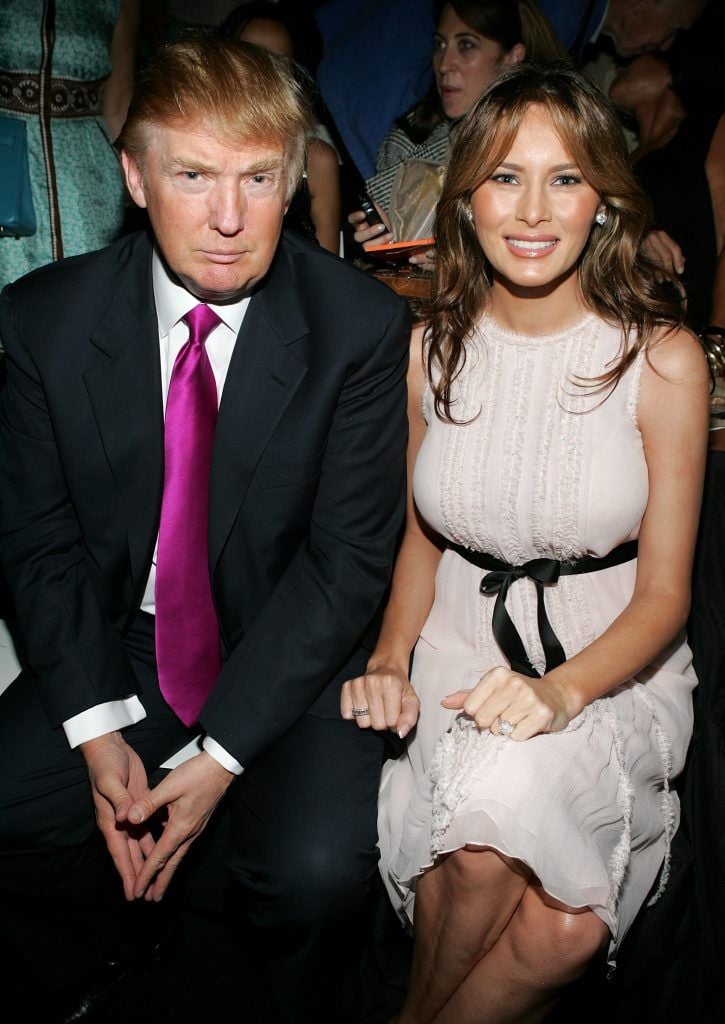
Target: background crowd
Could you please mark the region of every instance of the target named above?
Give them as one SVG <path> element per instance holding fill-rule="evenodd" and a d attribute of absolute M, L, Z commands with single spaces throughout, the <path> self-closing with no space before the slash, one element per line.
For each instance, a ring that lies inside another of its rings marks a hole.
<path fill-rule="evenodd" d="M 123 126 L 136 76 L 160 46 L 200 31 L 255 44 L 296 62 L 294 72 L 315 105 L 303 178 L 285 217 L 285 225 L 384 282 L 414 304 L 428 300 L 441 257 L 435 215 L 451 154 L 465 153 L 461 121 L 500 76 L 528 60 L 581 69 L 614 103 L 627 139 L 629 166 L 650 202 L 641 253 L 653 276 L 653 299 L 700 337 L 712 376 L 710 443 L 688 631 L 698 678 L 693 741 L 678 784 L 683 816 L 669 853 L 669 882 L 660 900 L 637 915 L 608 978 L 604 957 L 587 970 L 552 1012 L 552 1022 L 586 1014 L 591 1020 L 661 1022 L 722 1020 L 725 1009 L 722 987 L 725 850 L 721 825 L 724 813 L 722 672 L 725 665 L 722 543 L 725 488 L 725 339 L 725 83 L 719 45 L 725 25 L 725 10 L 713 0 L 593 0 L 329 0 L 319 3 L 102 0 L 20 0 L 0 6 L 0 116 L 25 121 L 36 232 L 24 238 L 0 237 L 0 288 L 52 261 L 98 249 L 144 224 L 142 213 L 127 198 L 114 144 Z M 239 988 L 244 987 L 250 1020 L 276 1019 L 242 942 L 227 923 L 220 844 L 227 823 L 223 818 L 203 857 L 183 910 L 189 931 L 151 976 L 131 978 L 123 994 L 97 1018 L 112 1023 L 134 1009 L 136 1019 L 156 1019 L 163 1000 L 163 1020 L 238 1019 Z M 410 967 L 411 945 L 391 911 L 377 902 L 368 921 L 373 949 L 364 962 L 371 992 L 384 992 L 379 1005 L 360 1007 L 360 1020 L 385 1022 L 402 999 Z M 10 936 L 0 936 L 0 974 L 28 1017 L 50 1011 L 43 992 L 27 992 Z M 10 600 L 3 590 L 0 685 L 7 685 L 24 659 Z M 205 970 L 220 974 L 211 996 Z"/>

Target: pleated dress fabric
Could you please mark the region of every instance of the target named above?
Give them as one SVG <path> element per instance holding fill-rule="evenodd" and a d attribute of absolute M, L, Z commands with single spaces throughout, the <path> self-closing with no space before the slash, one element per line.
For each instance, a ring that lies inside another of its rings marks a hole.
<path fill-rule="evenodd" d="M 492 848 L 527 863 L 548 893 L 570 906 L 591 908 L 611 929 L 610 960 L 643 902 L 667 884 L 669 846 L 679 818 L 679 805 L 669 783 L 682 769 L 692 728 L 692 693 L 696 679 L 684 633 L 641 673 L 590 705 L 561 732 L 516 742 L 479 730 L 464 715 L 442 709 L 439 700 L 458 689 L 473 687 L 486 670 L 507 663 L 494 638 L 491 621 L 495 597 L 479 594 L 482 571 L 449 549 L 437 569 L 434 603 L 414 652 L 412 680 L 423 702 L 420 721 L 402 756 L 385 765 L 380 798 L 381 868 L 393 902 L 406 919 L 413 920 L 416 879 L 443 854 L 471 844 Z M 606 372 L 623 348 L 621 332 L 590 313 L 572 328 L 558 335 L 528 337 L 509 332 L 489 318 L 482 319 L 468 347 L 467 361 L 455 384 L 454 425 L 435 416 L 430 388 L 426 389 L 423 411 L 428 427 L 414 472 L 414 497 L 424 519 L 446 539 L 517 565 L 539 556 L 564 560 L 605 553 L 637 536 L 648 498 L 648 474 L 636 415 L 644 355 L 639 355 L 616 387 L 605 395 L 578 382 Z M 590 574 L 563 577 L 545 592 L 548 617 L 569 658 L 605 631 L 632 598 L 637 560 Z M 538 634 L 535 584 L 522 578 L 512 585 L 507 606 L 536 670 L 543 673 L 544 657 Z"/>

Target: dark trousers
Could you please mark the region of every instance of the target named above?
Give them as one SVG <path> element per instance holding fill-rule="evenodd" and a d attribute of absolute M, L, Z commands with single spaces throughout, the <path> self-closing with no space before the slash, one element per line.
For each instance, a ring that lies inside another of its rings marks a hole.
<path fill-rule="evenodd" d="M 342 980 L 361 941 L 359 918 L 376 869 L 376 805 L 378 780 L 384 742 L 379 735 L 358 730 L 350 723 L 306 715 L 259 758 L 228 789 L 226 801 L 232 823 L 228 866 L 238 897 L 239 911 L 255 932 L 255 953 L 270 974 L 270 999 L 276 1001 L 281 1022 L 340 1020 L 337 991 L 331 991 L 330 981 Z M 103 843 L 99 841 L 84 761 L 79 752 L 70 750 L 62 730 L 50 729 L 31 677 L 23 673 L 0 698 L 0 904 L 4 909 L 0 927 L 51 986 L 72 983 L 114 952 L 127 918 L 120 887 Z M 140 615 L 127 639 L 127 649 L 139 682 L 147 718 L 124 731 L 125 740 L 137 750 L 150 774 L 192 736 L 161 698 L 155 671 L 152 619 Z"/>

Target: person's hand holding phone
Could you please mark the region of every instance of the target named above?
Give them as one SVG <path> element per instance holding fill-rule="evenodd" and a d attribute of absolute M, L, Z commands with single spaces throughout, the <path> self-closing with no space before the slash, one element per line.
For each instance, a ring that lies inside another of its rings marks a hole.
<path fill-rule="evenodd" d="M 368 244 L 385 244 L 393 241 L 394 237 L 387 214 L 378 207 L 365 191 L 359 193 L 357 197 L 361 208 L 349 214 L 348 222 L 356 228 L 353 236 L 355 241 L 365 249 Z"/>

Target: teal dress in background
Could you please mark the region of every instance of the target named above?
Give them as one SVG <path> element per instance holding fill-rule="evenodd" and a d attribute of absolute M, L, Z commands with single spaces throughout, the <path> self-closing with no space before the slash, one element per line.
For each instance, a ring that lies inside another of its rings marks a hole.
<path fill-rule="evenodd" d="M 0 3 L 0 115 L 21 118 L 27 123 L 30 175 L 38 232 L 24 239 L 0 238 L 0 288 L 33 269 L 63 257 L 94 250 L 113 241 L 121 231 L 124 217 L 124 191 L 119 161 L 113 149 L 101 113 L 101 85 L 110 72 L 110 43 L 121 0 L 15 0 L 11 3 Z"/>

